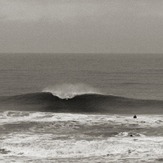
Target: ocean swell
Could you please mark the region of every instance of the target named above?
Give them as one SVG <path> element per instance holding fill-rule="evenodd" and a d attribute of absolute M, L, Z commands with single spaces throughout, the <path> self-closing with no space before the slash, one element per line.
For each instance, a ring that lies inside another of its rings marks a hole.
<path fill-rule="evenodd" d="M 78 113 L 100 113 L 121 114 L 163 114 L 163 101 L 155 100 L 145 100 L 133 99 L 117 96 L 108 95 L 96 94 L 97 93 L 85 94 L 77 95 L 70 99 L 63 99 L 56 96 L 51 93 L 46 92 L 42 92 L 40 93 L 34 93 L 14 96 L 2 97 L 0 99 L 0 110 L 10 110 L 31 111 L 52 112 L 57 112 Z"/>

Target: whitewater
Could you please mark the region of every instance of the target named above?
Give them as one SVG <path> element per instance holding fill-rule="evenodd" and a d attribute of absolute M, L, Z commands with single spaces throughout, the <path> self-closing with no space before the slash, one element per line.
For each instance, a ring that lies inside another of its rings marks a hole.
<path fill-rule="evenodd" d="M 149 115 L 140 115 L 137 119 L 133 119 L 132 115 L 86 115 L 80 114 L 56 113 L 37 113 L 27 112 L 8 111 L 0 113 L 0 128 L 1 132 L 0 137 L 0 154 L 0 160 L 6 162 L 24 162 L 73 162 L 108 162 L 108 160 L 114 162 L 133 162 L 137 159 L 137 162 L 158 162 L 162 160 L 163 150 L 162 151 L 163 141 L 163 131 L 162 133 L 163 125 L 163 116 L 157 115 L 153 116 Z"/>

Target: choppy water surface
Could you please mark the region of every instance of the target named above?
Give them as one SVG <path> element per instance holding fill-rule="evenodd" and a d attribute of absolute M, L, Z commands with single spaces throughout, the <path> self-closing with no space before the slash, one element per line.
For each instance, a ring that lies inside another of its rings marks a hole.
<path fill-rule="evenodd" d="M 0 161 L 3 162 L 44 162 L 114 162 L 151 162 L 161 162 L 163 159 L 163 115 L 140 115 L 135 119 L 130 115 L 91 115 L 77 114 L 55 113 L 21 112 L 11 111 L 0 112 Z"/>

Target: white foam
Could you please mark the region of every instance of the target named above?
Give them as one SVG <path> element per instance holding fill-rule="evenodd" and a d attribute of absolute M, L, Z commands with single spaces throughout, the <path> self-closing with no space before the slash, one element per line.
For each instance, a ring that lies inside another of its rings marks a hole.
<path fill-rule="evenodd" d="M 161 115 L 138 115 L 138 117 L 137 119 L 133 119 L 132 115 L 90 115 L 80 114 L 60 113 L 55 113 L 35 112 L 26 112 L 11 111 L 7 111 L 5 112 L 1 112 L 0 115 L 1 116 L 0 120 L 0 124 L 9 123 L 28 122 L 46 122 L 65 121 L 63 122 L 70 121 L 75 121 L 81 124 L 86 125 L 92 125 L 96 123 L 100 124 L 100 125 L 104 124 L 117 125 L 126 125 L 126 126 L 130 125 L 134 125 L 138 127 L 145 127 L 143 128 L 150 127 L 158 127 L 163 126 L 163 116 Z"/>
<path fill-rule="evenodd" d="M 130 157 L 145 158 L 149 159 L 150 158 L 156 158 L 163 155 L 163 149 L 162 151 L 163 141 L 163 137 L 147 137 L 145 138 L 141 137 L 137 137 L 135 142 L 134 138 L 122 138 L 116 137 L 103 140 L 95 140 L 91 141 L 83 140 L 75 140 L 71 139 L 65 140 L 53 140 L 53 135 L 48 134 L 42 135 L 34 135 L 20 134 L 12 135 L 4 140 L 1 146 L 11 152 L 7 155 L 13 155 L 17 156 L 21 153 L 22 156 L 39 158 L 71 158 L 75 157 L 76 158 L 85 157 L 104 156 L 108 155 L 112 160 L 119 157 L 126 158 Z"/>
<path fill-rule="evenodd" d="M 163 126 L 163 115 L 137 115 L 137 119 L 133 119 L 131 115 L 90 115 L 78 114 L 56 113 L 34 113 L 28 112 L 25 115 L 24 112 L 17 112 L 9 111 L 7 112 L 1 112 L 0 115 L 1 116 L 0 123 L 2 125 L 6 123 L 10 123 L 33 122 L 56 122 L 56 124 L 61 124 L 59 132 L 56 131 L 57 134 L 47 133 L 40 133 L 34 132 L 36 129 L 24 132 L 5 134 L 3 137 L 2 135 L 0 140 L 1 148 L 11 152 L 4 155 L 0 155 L 0 158 L 7 156 L 12 158 L 17 156 L 18 157 L 21 155 L 23 157 L 38 159 L 57 158 L 71 158 L 102 157 L 106 157 L 110 160 L 127 159 L 135 158 L 141 160 L 147 160 L 162 157 L 163 153 L 162 146 L 163 148 L 163 137 L 159 136 L 155 137 L 148 137 L 141 134 L 137 133 L 132 137 L 130 137 L 130 132 L 127 131 L 121 132 L 114 137 L 100 137 L 95 139 L 87 140 L 81 134 L 81 137 L 77 139 L 73 135 L 69 136 L 66 135 L 66 129 L 70 131 L 69 134 L 71 134 L 70 126 L 62 126 L 62 122 L 66 122 L 63 124 L 70 124 L 68 122 L 73 122 L 81 124 L 81 125 L 90 127 L 90 126 L 98 124 L 100 126 L 105 124 L 114 126 L 118 125 L 123 126 L 133 125 L 137 128 L 143 128 L 159 127 Z M 58 139 L 57 135 L 58 136 L 64 139 Z"/>

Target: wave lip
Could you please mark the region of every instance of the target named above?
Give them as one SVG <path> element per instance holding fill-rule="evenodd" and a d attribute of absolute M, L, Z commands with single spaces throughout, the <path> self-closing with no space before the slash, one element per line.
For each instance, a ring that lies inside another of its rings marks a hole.
<path fill-rule="evenodd" d="M 102 93 L 98 90 L 97 89 L 85 84 L 65 84 L 61 85 L 51 86 L 44 89 L 43 92 L 46 92 L 51 93 L 55 96 L 59 97 L 61 99 L 71 99 L 75 97 L 75 96 L 87 94 L 100 94 Z"/>

